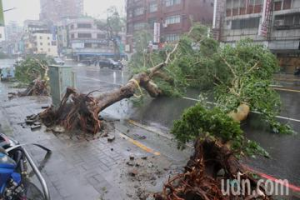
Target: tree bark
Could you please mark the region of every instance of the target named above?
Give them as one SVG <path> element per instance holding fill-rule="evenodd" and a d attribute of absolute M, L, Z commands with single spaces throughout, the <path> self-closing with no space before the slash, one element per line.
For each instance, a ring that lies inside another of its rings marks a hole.
<path fill-rule="evenodd" d="M 244 103 L 241 103 L 236 110 L 232 111 L 229 114 L 228 112 L 228 116 L 232 118 L 234 121 L 239 122 L 244 121 L 248 116 L 250 112 L 250 108 L 248 104 Z"/>

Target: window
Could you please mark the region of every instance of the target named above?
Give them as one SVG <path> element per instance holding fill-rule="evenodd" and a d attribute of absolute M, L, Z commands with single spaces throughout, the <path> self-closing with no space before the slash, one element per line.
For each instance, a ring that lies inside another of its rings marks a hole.
<path fill-rule="evenodd" d="M 134 16 L 138 16 L 144 14 L 144 8 L 142 7 L 138 7 L 140 8 L 136 8 L 134 11 Z"/>
<path fill-rule="evenodd" d="M 50 37 L 47 37 L 48 40 L 50 40 Z"/>
<path fill-rule="evenodd" d="M 92 48 L 92 44 L 90 43 L 84 43 L 84 47 L 87 48 Z"/>
<path fill-rule="evenodd" d="M 274 10 L 277 11 L 281 10 L 282 5 L 282 1 L 277 1 L 275 2 L 274 3 Z"/>
<path fill-rule="evenodd" d="M 176 5 L 181 3 L 181 0 L 166 0 L 165 3 L 166 6 L 171 6 Z"/>
<path fill-rule="evenodd" d="M 274 10 L 277 11 L 281 10 L 290 9 L 291 7 L 291 5 L 292 1 L 290 0 L 274 0 Z"/>
<path fill-rule="evenodd" d="M 260 19 L 259 17 L 255 17 L 257 18 L 241 19 L 233 20 L 232 23 L 231 29 L 234 30 L 241 29 L 245 29 L 258 28 Z"/>
<path fill-rule="evenodd" d="M 171 42 L 178 41 L 180 38 L 178 34 L 170 34 L 166 35 L 165 39 L 166 37 L 166 41 Z"/>
<path fill-rule="evenodd" d="M 135 31 L 136 30 L 139 30 L 145 28 L 145 23 L 135 23 L 133 27 Z"/>
<path fill-rule="evenodd" d="M 51 52 L 51 49 L 49 47 L 48 52 Z"/>
<path fill-rule="evenodd" d="M 81 23 L 76 26 L 80 29 L 83 28 L 88 28 L 86 29 L 92 28 L 92 25 L 90 24 L 85 23 Z"/>
<path fill-rule="evenodd" d="M 2 38 L 2 34 L 0 34 L 0 38 Z"/>
<path fill-rule="evenodd" d="M 97 38 L 100 39 L 106 39 L 106 35 L 104 34 L 97 34 Z"/>
<path fill-rule="evenodd" d="M 71 39 L 74 39 L 75 38 L 74 34 L 71 34 Z"/>
<path fill-rule="evenodd" d="M 158 7 L 157 8 L 157 3 L 155 2 L 151 2 L 149 5 L 149 11 L 150 13 L 155 12 L 157 11 Z"/>
<path fill-rule="evenodd" d="M 148 21 L 148 23 L 151 29 L 155 28 L 154 27 L 154 23 L 158 20 L 155 18 L 150 18 Z"/>
<path fill-rule="evenodd" d="M 276 29 L 282 29 L 280 30 L 289 29 L 299 29 L 300 27 L 300 14 L 296 13 L 298 14 L 281 15 L 279 15 L 275 16 L 275 18 L 274 25 Z"/>
<path fill-rule="evenodd" d="M 43 48 L 40 48 L 40 51 L 43 51 Z"/>
<path fill-rule="evenodd" d="M 174 24 L 182 22 L 181 21 L 180 15 L 174 15 L 176 16 L 171 16 L 166 18 L 165 22 L 168 26 L 168 24 Z"/>
<path fill-rule="evenodd" d="M 41 45 L 43 45 L 42 41 L 40 44 Z"/>
<path fill-rule="evenodd" d="M 42 36 L 40 36 L 40 39 L 42 39 Z"/>
<path fill-rule="evenodd" d="M 283 9 L 290 9 L 291 7 L 291 0 L 284 0 L 283 7 Z"/>
<path fill-rule="evenodd" d="M 90 33 L 78 33 L 78 38 L 84 39 L 86 38 L 89 39 L 87 38 L 92 38 L 92 34 Z"/>

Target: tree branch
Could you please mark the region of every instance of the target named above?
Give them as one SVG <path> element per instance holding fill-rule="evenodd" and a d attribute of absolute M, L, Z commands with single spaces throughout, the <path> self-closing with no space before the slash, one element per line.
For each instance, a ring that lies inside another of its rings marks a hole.
<path fill-rule="evenodd" d="M 228 63 L 226 59 L 221 56 L 221 58 L 225 63 L 227 65 L 231 72 L 234 76 L 236 79 L 237 76 L 232 66 Z"/>

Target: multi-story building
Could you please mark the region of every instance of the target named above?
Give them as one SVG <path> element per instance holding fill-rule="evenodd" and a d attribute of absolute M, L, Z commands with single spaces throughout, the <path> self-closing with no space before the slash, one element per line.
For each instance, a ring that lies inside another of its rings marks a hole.
<path fill-rule="evenodd" d="M 12 55 L 16 55 L 20 53 L 20 43 L 23 33 L 23 29 L 22 27 L 18 25 L 18 23 L 14 21 L 10 21 L 6 26 L 5 28 L 6 42 L 6 46 L 5 51 L 6 49 L 7 54 Z"/>
<path fill-rule="evenodd" d="M 83 0 L 40 0 L 40 7 L 41 11 L 40 15 L 40 19 L 45 21 L 56 22 L 64 18 L 73 17 L 79 17 L 84 14 L 83 13 Z"/>
<path fill-rule="evenodd" d="M 57 56 L 58 54 L 56 41 L 54 39 L 52 34 L 48 33 L 39 33 L 37 32 L 33 34 L 33 54 L 43 54 L 49 56 Z"/>
<path fill-rule="evenodd" d="M 26 20 L 24 23 L 24 28 L 22 39 L 24 46 L 24 52 L 22 53 L 29 54 L 42 54 L 50 56 L 57 56 L 58 54 L 56 37 L 55 33 L 49 25 L 49 24 L 44 21 L 36 20 Z"/>
<path fill-rule="evenodd" d="M 173 41 L 178 40 L 180 35 L 186 32 L 190 29 L 192 21 L 197 22 L 201 22 L 202 24 L 211 25 L 213 16 L 213 0 L 145 0 L 127 0 L 126 4 L 127 20 L 127 44 L 132 45 L 134 38 L 134 33 L 142 29 L 148 29 L 152 34 L 154 30 L 154 26 L 160 26 L 155 28 L 156 30 L 156 38 L 158 33 L 160 41 Z"/>
<path fill-rule="evenodd" d="M 296 67 L 300 65 L 300 16 L 300 0 L 214 0 L 217 2 L 215 22 L 215 30 L 214 31 L 221 42 L 232 43 L 244 38 L 252 38 L 255 42 L 263 44 L 268 47 L 271 51 L 277 55 L 281 63 L 281 65 L 286 72 L 293 72 Z"/>
<path fill-rule="evenodd" d="M 113 43 L 108 36 L 107 30 L 102 29 L 97 23 L 95 19 L 88 17 L 80 17 L 82 18 L 65 19 L 57 23 L 57 32 L 58 44 L 59 52 L 64 54 L 71 55 L 78 60 L 82 60 L 88 57 L 100 57 L 98 56 L 110 57 L 114 56 L 114 48 Z M 125 34 L 121 32 L 120 36 L 125 40 Z"/>
<path fill-rule="evenodd" d="M 23 28 L 25 33 L 43 32 L 49 32 L 49 30 L 50 30 L 48 25 L 45 21 L 35 20 L 25 20 L 24 22 L 24 26 Z"/>

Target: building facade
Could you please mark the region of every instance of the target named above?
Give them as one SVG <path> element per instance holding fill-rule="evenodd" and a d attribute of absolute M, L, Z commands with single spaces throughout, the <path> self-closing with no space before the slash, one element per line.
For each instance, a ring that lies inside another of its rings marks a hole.
<path fill-rule="evenodd" d="M 57 56 L 58 54 L 58 50 L 57 45 L 56 36 L 55 32 L 52 31 L 52 28 L 47 22 L 38 20 L 26 20 L 24 23 L 22 39 L 23 46 L 23 53 L 26 54 L 43 54 L 49 56 Z"/>
<path fill-rule="evenodd" d="M 82 17 L 78 18 L 70 19 L 65 19 L 57 23 L 57 30 L 58 46 L 59 52 L 66 55 L 70 55 L 78 60 L 83 60 L 87 58 L 96 57 L 113 57 L 115 53 L 113 43 L 108 37 L 108 31 L 100 27 L 97 23 L 95 19 L 88 17 Z M 125 33 L 120 33 L 122 44 L 125 39 Z"/>
<path fill-rule="evenodd" d="M 40 16 L 40 20 L 53 22 L 54 23 L 64 18 L 70 18 L 79 17 L 84 14 L 83 13 L 83 9 L 84 3 L 83 5 L 83 0 L 40 0 L 40 9 L 41 11 Z"/>
<path fill-rule="evenodd" d="M 53 35 L 49 33 L 39 33 L 37 32 L 33 34 L 33 54 L 41 54 L 49 56 L 54 56 L 52 57 L 58 56 L 58 51 L 56 42 L 53 38 Z"/>
<path fill-rule="evenodd" d="M 197 22 L 201 22 L 202 24 L 211 25 L 213 17 L 213 0 L 144 0 L 127 0 L 126 4 L 127 20 L 127 44 L 132 46 L 134 42 L 134 33 L 142 29 L 146 29 L 150 31 L 149 32 L 154 34 L 154 26 L 160 26 L 155 28 L 155 32 L 160 31 L 158 32 L 160 42 L 166 41 L 170 42 L 178 40 L 181 34 L 188 32 L 191 26 L 191 21 Z"/>
<path fill-rule="evenodd" d="M 6 51 L 8 55 L 16 55 L 20 54 L 21 48 L 20 43 L 23 33 L 23 29 L 22 27 L 18 25 L 18 23 L 14 21 L 10 21 L 6 26 L 5 28 L 6 42 L 6 46 L 5 51 Z"/>
<path fill-rule="evenodd" d="M 300 11 L 300 0 L 214 0 L 218 3 L 216 8 L 214 33 L 221 42 L 230 43 L 234 43 L 240 39 L 249 38 L 253 39 L 255 42 L 263 44 L 278 56 L 282 67 L 285 72 L 289 73 L 293 72 L 296 67 L 300 65 Z"/>

